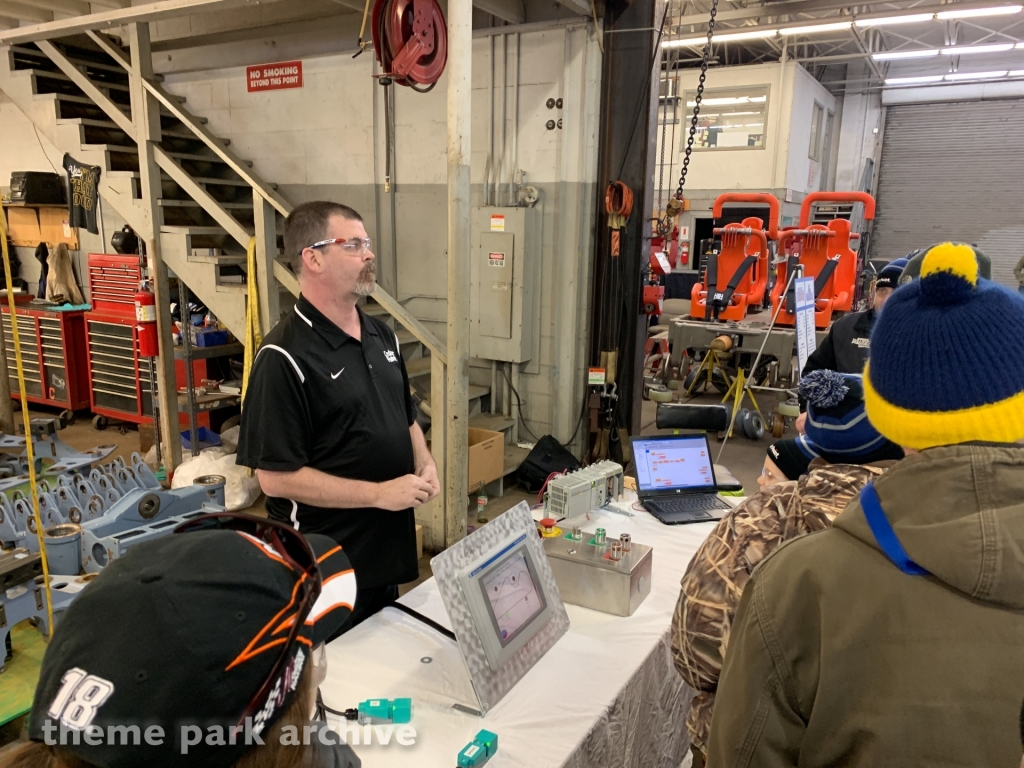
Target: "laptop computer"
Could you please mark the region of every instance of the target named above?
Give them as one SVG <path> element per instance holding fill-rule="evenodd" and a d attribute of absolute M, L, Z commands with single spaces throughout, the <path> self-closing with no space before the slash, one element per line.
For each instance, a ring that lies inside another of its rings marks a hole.
<path fill-rule="evenodd" d="M 731 507 L 717 495 L 718 488 L 714 472 L 707 435 L 666 436 L 633 437 L 631 441 L 636 472 L 639 501 L 651 514 L 665 524 L 678 524 L 719 520 Z"/>

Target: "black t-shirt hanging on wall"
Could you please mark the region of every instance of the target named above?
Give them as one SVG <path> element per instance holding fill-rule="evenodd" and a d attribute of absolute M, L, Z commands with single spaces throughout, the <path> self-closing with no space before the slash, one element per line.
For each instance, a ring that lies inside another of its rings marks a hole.
<path fill-rule="evenodd" d="M 70 220 L 69 225 L 73 227 L 83 227 L 92 234 L 98 234 L 97 219 L 98 190 L 100 167 L 81 164 L 72 158 L 69 154 L 64 154 L 63 166 L 68 176 L 68 199 Z"/>

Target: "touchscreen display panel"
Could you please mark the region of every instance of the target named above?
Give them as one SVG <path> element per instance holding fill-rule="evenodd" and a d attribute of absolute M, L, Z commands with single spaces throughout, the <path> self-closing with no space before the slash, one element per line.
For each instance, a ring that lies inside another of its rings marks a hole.
<path fill-rule="evenodd" d="M 545 607 L 545 603 L 536 586 L 524 549 L 519 547 L 483 575 L 480 580 L 480 586 L 486 598 L 499 639 L 503 647 Z"/>

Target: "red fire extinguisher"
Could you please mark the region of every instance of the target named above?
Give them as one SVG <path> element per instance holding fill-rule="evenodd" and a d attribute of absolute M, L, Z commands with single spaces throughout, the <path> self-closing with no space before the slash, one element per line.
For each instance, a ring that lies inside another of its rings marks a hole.
<path fill-rule="evenodd" d="M 142 282 L 136 292 L 134 298 L 137 323 L 136 327 L 139 343 L 139 351 L 140 357 L 158 357 L 158 340 L 156 306 L 155 295 L 150 289 L 147 282 Z"/>

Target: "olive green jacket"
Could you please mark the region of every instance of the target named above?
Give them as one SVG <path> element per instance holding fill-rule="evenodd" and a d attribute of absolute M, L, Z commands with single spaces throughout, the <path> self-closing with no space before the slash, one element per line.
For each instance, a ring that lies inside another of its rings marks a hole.
<path fill-rule="evenodd" d="M 828 465 L 815 458 L 808 473 L 796 481 L 774 484 L 746 499 L 722 518 L 694 556 L 683 578 L 671 633 L 671 650 L 677 671 L 697 693 L 691 702 L 686 724 L 693 745 L 706 753 L 717 689 L 729 640 L 729 635 L 744 588 L 757 565 L 787 540 L 827 528 L 864 486 L 882 474 L 883 466 Z M 896 462 L 883 462 L 888 467 Z"/>
<path fill-rule="evenodd" d="M 761 563 L 747 584 L 739 606 L 718 691 L 709 741 L 708 766 L 753 766 L 757 768 L 837 766 L 1003 766 L 1017 768 L 1022 757 L 1018 719 L 1024 697 L 1024 447 L 963 445 L 931 449 L 905 459 L 874 482 L 884 512 L 908 556 L 932 575 L 912 576 L 902 573 L 879 548 L 856 499 L 826 529 L 786 543 Z"/>

